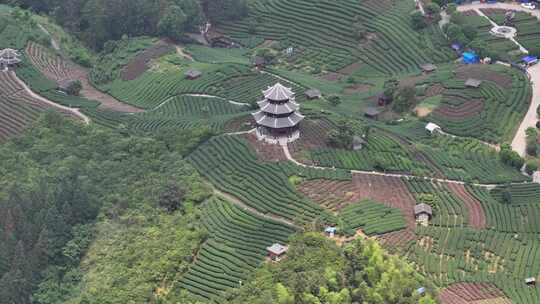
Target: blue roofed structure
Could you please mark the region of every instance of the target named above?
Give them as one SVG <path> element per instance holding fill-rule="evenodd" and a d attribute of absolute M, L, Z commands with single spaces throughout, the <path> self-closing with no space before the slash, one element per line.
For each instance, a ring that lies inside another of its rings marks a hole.
<path fill-rule="evenodd" d="M 478 61 L 478 56 L 473 52 L 464 52 L 462 56 L 462 59 L 463 63 L 470 64 L 474 63 Z"/>

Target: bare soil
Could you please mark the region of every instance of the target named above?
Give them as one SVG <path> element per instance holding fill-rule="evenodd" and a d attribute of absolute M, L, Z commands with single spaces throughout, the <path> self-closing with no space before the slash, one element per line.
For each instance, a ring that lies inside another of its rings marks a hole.
<path fill-rule="evenodd" d="M 39 70 L 49 79 L 58 82 L 65 80 L 79 80 L 82 85 L 81 95 L 88 99 L 97 101 L 101 103 L 100 108 L 111 109 L 109 110 L 131 113 L 142 112 L 143 110 L 119 101 L 113 97 L 96 89 L 90 82 L 88 78 L 88 71 L 84 68 L 72 62 L 52 53 L 42 46 L 34 43 L 29 43 L 25 51 L 33 65 Z"/>
<path fill-rule="evenodd" d="M 420 117 L 425 117 L 429 115 L 433 110 L 433 109 L 426 107 L 416 107 L 415 110 L 417 116 Z"/>
<path fill-rule="evenodd" d="M 362 62 L 356 62 L 354 63 L 349 65 L 339 70 L 338 69 L 338 73 L 345 75 L 350 75 L 354 73 L 355 71 L 359 70 L 362 66 Z"/>
<path fill-rule="evenodd" d="M 447 188 L 463 202 L 465 206 L 468 210 L 468 222 L 471 227 L 478 229 L 482 229 L 486 228 L 486 218 L 484 210 L 480 202 L 466 190 L 465 186 L 460 184 L 448 183 Z"/>
<path fill-rule="evenodd" d="M 175 46 L 170 43 L 163 40 L 161 40 L 150 48 L 145 50 L 136 56 L 122 69 L 121 74 L 121 78 L 126 81 L 133 80 L 139 77 L 145 72 L 151 68 L 150 63 L 151 61 L 171 52 L 175 51 Z"/>
<path fill-rule="evenodd" d="M 362 93 L 367 92 L 374 86 L 370 84 L 354 84 L 356 85 L 349 86 L 344 89 L 344 94 L 352 95 L 353 94 L 358 93 Z"/>
<path fill-rule="evenodd" d="M 333 72 L 326 72 L 326 73 L 320 76 L 323 80 L 332 81 L 339 81 L 344 75 L 339 73 Z"/>
<path fill-rule="evenodd" d="M 255 134 L 245 134 L 241 136 L 247 139 L 251 146 L 255 151 L 258 158 L 263 161 L 271 162 L 288 161 L 284 153 L 283 148 L 279 145 L 273 144 L 269 144 L 263 141 L 258 140 Z"/>
<path fill-rule="evenodd" d="M 455 70 L 457 78 L 460 79 L 465 80 L 469 78 L 473 78 L 481 80 L 485 80 L 494 82 L 503 88 L 510 89 L 512 86 L 512 79 L 510 76 L 494 72 L 494 71 L 485 66 L 477 65 L 469 65 L 465 66 L 460 66 Z"/>
<path fill-rule="evenodd" d="M 499 301 L 496 303 L 507 304 L 513 303 L 509 299 L 505 297 L 504 293 L 494 285 L 489 283 L 456 283 L 442 290 L 439 294 L 439 300 L 444 304 L 462 304 L 473 303 L 477 301 L 490 300 L 494 301 L 497 300 Z"/>
<path fill-rule="evenodd" d="M 460 121 L 464 119 L 478 115 L 483 110 L 484 104 L 483 100 L 477 99 L 466 102 L 459 106 L 452 106 L 444 104 L 436 108 L 433 112 L 435 114 L 445 118 L 446 119 L 452 121 Z"/>

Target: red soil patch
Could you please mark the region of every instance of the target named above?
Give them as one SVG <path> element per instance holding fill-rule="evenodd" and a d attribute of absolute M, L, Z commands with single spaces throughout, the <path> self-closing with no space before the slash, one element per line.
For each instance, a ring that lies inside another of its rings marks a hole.
<path fill-rule="evenodd" d="M 399 208 L 403 213 L 407 221 L 407 225 L 408 229 L 414 229 L 415 225 L 413 210 L 416 203 L 414 198 L 407 188 L 404 182 L 399 177 L 392 177 L 375 175 L 359 174 L 353 174 L 352 181 L 312 180 L 301 183 L 298 188 L 299 191 L 317 203 L 332 210 L 336 211 L 351 203 L 359 201 L 363 199 L 370 199 L 384 204 L 390 207 Z"/>
<path fill-rule="evenodd" d="M 306 120 L 300 124 L 300 129 L 301 135 L 299 139 L 289 145 L 289 150 L 294 158 L 304 163 L 313 165 L 312 161 L 307 156 L 306 158 L 304 153 L 312 149 L 327 147 L 327 132 L 333 128 L 330 122 L 324 119 L 320 119 L 318 120 Z"/>
<path fill-rule="evenodd" d="M 512 77 L 510 76 L 499 73 L 496 72 L 487 67 L 478 65 L 469 65 L 465 66 L 460 66 L 455 70 L 457 78 L 460 79 L 465 80 L 469 78 L 473 78 L 481 80 L 485 80 L 494 82 L 501 87 L 508 89 L 512 88 Z"/>
<path fill-rule="evenodd" d="M 337 71 L 339 73 L 345 75 L 350 75 L 354 73 L 354 72 L 358 70 L 362 67 L 362 63 L 361 62 L 358 62 L 351 64 Z"/>
<path fill-rule="evenodd" d="M 339 73 L 331 72 L 326 72 L 326 73 L 320 76 L 323 80 L 332 81 L 339 81 L 344 75 Z"/>
<path fill-rule="evenodd" d="M 356 84 L 345 88 L 343 92 L 346 94 L 351 95 L 351 94 L 368 92 L 373 86 L 374 85 L 366 84 Z"/>
<path fill-rule="evenodd" d="M 258 140 L 255 134 L 246 134 L 241 136 L 247 139 L 251 146 L 254 150 L 260 160 L 271 162 L 286 161 L 287 159 L 284 153 L 283 149 L 280 145 L 270 144 L 263 141 Z"/>
<path fill-rule="evenodd" d="M 447 104 L 442 105 L 436 108 L 433 113 L 448 120 L 453 121 L 460 121 L 466 118 L 478 115 L 483 109 L 485 103 L 481 100 L 473 100 L 464 103 L 458 106 L 451 106 Z"/>
<path fill-rule="evenodd" d="M 100 91 L 91 85 L 88 76 L 88 71 L 84 68 L 47 50 L 43 46 L 33 43 L 29 43 L 26 49 L 26 53 L 33 65 L 45 75 L 49 79 L 58 82 L 65 80 L 79 80 L 82 85 L 81 95 L 90 100 L 94 100 L 101 103 L 100 108 L 109 109 L 115 111 L 132 113 L 139 112 L 144 111 L 127 104 L 119 101 L 113 97 Z"/>
<path fill-rule="evenodd" d="M 463 202 L 465 206 L 468 210 L 468 222 L 471 227 L 478 229 L 482 229 L 486 228 L 486 219 L 484 211 L 480 202 L 466 190 L 465 186 L 459 184 L 448 183 L 446 187 Z"/>
<path fill-rule="evenodd" d="M 441 95 L 446 91 L 446 89 L 443 85 L 439 84 L 434 84 L 427 88 L 425 92 L 425 97 L 430 97 L 434 96 Z"/>
<path fill-rule="evenodd" d="M 384 234 L 377 237 L 377 239 L 382 246 L 388 246 L 392 247 L 405 245 L 410 242 L 415 240 L 416 236 L 412 229 L 406 229 L 404 230 L 396 231 Z"/>
<path fill-rule="evenodd" d="M 410 86 L 412 87 L 416 86 L 416 84 L 425 80 L 428 78 L 428 75 L 421 75 L 419 76 L 410 77 L 400 80 L 399 83 L 399 87 L 406 87 Z"/>
<path fill-rule="evenodd" d="M 439 295 L 439 300 L 444 304 L 465 304 L 485 300 L 493 300 L 497 299 L 499 303 L 513 303 L 508 299 L 507 299 L 503 292 L 494 285 L 489 283 L 456 283 L 442 290 Z"/>
<path fill-rule="evenodd" d="M 474 10 L 466 10 L 468 11 L 463 11 L 462 14 L 466 16 L 478 16 L 478 13 Z"/>
<path fill-rule="evenodd" d="M 506 9 L 496 8 L 481 8 L 480 11 L 489 16 L 491 15 L 500 14 L 504 14 L 508 11 Z"/>
<path fill-rule="evenodd" d="M 145 50 L 137 55 L 122 69 L 121 74 L 121 78 L 126 81 L 135 79 L 142 75 L 145 72 L 150 69 L 149 63 L 154 59 L 156 59 L 175 50 L 174 46 L 167 42 L 161 40 L 153 46 Z"/>

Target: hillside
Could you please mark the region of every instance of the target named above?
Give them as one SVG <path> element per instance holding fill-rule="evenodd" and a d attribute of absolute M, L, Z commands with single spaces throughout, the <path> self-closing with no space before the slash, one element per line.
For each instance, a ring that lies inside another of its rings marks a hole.
<path fill-rule="evenodd" d="M 66 2 L 22 0 L 17 7 L 0 4 L 0 156 L 0 260 L 0 303 L 32 304 L 145 303 L 426 303 L 537 303 L 540 290 L 533 281 L 540 277 L 539 249 L 540 175 L 540 132 L 537 128 L 540 92 L 535 81 L 540 75 L 540 65 L 524 65 L 525 49 L 530 57 L 539 56 L 540 12 L 515 4 L 441 5 L 440 1 L 266 0 L 112 1 L 70 0 Z M 512 25 L 518 33 L 511 40 L 491 33 L 493 25 Z"/>

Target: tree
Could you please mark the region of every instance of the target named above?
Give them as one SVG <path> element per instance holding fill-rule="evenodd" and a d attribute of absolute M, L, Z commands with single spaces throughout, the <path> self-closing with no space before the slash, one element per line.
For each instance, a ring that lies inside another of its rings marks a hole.
<path fill-rule="evenodd" d="M 176 5 L 171 5 L 160 20 L 158 24 L 158 30 L 160 35 L 176 40 L 180 39 L 184 34 L 186 27 L 188 19 L 182 8 Z"/>
<path fill-rule="evenodd" d="M 431 17 L 433 21 L 439 21 L 441 18 L 440 14 L 441 10 L 439 5 L 433 2 L 426 5 L 425 8 L 426 13 Z"/>
<path fill-rule="evenodd" d="M 341 102 L 341 98 L 340 96 L 336 94 L 333 94 L 329 96 L 328 95 L 327 99 L 332 106 L 338 106 Z"/>
<path fill-rule="evenodd" d="M 420 11 L 414 10 L 416 11 L 412 12 L 410 16 L 413 28 L 416 30 L 419 30 L 424 28 L 428 25 L 427 24 L 424 17 Z"/>
<path fill-rule="evenodd" d="M 66 87 L 66 92 L 68 95 L 79 96 L 82 89 L 82 84 L 79 80 L 75 80 L 77 81 L 70 82 L 67 88 Z"/>
<path fill-rule="evenodd" d="M 399 90 L 396 94 L 396 96 L 392 107 L 394 111 L 398 113 L 402 113 L 411 109 L 411 107 L 415 105 L 415 95 L 416 93 L 414 87 L 410 86 L 407 86 L 400 89 Z"/>
<path fill-rule="evenodd" d="M 462 31 L 465 36 L 468 40 L 473 40 L 477 37 L 478 31 L 476 27 L 470 24 L 467 24 L 462 27 Z"/>
<path fill-rule="evenodd" d="M 184 198 L 186 191 L 180 187 L 174 182 L 169 182 L 162 191 L 159 197 L 159 206 L 164 209 L 168 212 L 171 213 L 177 210 L 182 209 L 182 202 Z"/>
<path fill-rule="evenodd" d="M 246 0 L 203 0 L 202 5 L 207 17 L 214 23 L 220 23 L 226 21 L 234 21 L 240 19 L 244 17 L 248 14 L 248 8 Z"/>
<path fill-rule="evenodd" d="M 356 38 L 359 40 L 361 40 L 365 38 L 368 32 L 367 28 L 360 22 L 356 22 L 353 26 L 353 30 Z"/>
<path fill-rule="evenodd" d="M 534 172 L 539 170 L 540 168 L 540 160 L 538 159 L 531 159 L 527 161 L 525 165 L 525 171 L 530 175 L 532 175 Z"/>
<path fill-rule="evenodd" d="M 507 143 L 505 143 L 501 145 L 501 149 L 499 153 L 500 158 L 502 162 L 519 170 L 523 167 L 524 161 L 518 153 L 512 150 L 511 146 Z"/>
<path fill-rule="evenodd" d="M 328 132 L 328 144 L 332 146 L 337 148 L 348 149 L 351 147 L 354 135 L 352 127 L 346 120 L 342 120 L 338 122 L 336 129 L 332 129 L 332 130 Z"/>
<path fill-rule="evenodd" d="M 507 204 L 511 204 L 512 202 L 512 196 L 511 192 L 507 189 L 504 189 L 502 192 L 502 196 L 503 202 Z"/>

